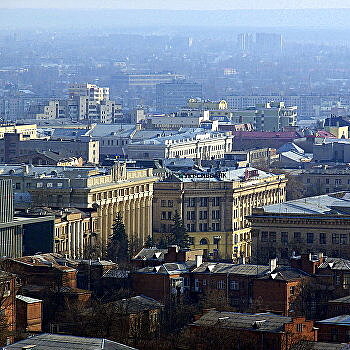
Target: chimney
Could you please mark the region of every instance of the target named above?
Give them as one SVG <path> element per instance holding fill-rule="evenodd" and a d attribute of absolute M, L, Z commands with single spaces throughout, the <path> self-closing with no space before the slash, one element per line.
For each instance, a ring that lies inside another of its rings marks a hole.
<path fill-rule="evenodd" d="M 274 259 L 270 259 L 269 262 L 269 268 L 270 272 L 273 272 L 277 267 L 277 258 L 272 258 Z"/>
<path fill-rule="evenodd" d="M 196 260 L 196 267 L 198 267 L 202 264 L 203 260 L 203 259 L 202 255 L 197 255 L 195 256 Z"/>

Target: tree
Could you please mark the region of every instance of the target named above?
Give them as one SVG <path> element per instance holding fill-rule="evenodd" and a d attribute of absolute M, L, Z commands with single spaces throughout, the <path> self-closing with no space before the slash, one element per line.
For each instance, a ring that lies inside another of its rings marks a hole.
<path fill-rule="evenodd" d="M 173 219 L 173 224 L 171 227 L 170 234 L 171 232 L 169 243 L 171 245 L 177 245 L 181 248 L 189 248 L 189 237 L 184 225 L 183 221 L 180 215 L 176 209 Z"/>
<path fill-rule="evenodd" d="M 113 224 L 112 229 L 112 233 L 110 237 L 107 249 L 107 258 L 112 261 L 120 263 L 125 263 L 129 261 L 129 242 L 128 237 L 125 231 L 125 224 L 124 226 L 122 215 L 118 212 Z"/>
<path fill-rule="evenodd" d="M 151 248 L 156 246 L 155 241 L 154 241 L 152 236 L 150 234 L 147 238 L 147 239 L 144 245 L 145 248 Z"/>

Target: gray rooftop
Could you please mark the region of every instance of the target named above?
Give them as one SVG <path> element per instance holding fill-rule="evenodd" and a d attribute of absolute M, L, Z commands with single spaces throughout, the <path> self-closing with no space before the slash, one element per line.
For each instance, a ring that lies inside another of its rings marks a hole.
<path fill-rule="evenodd" d="M 237 264 L 227 263 L 213 263 L 207 262 L 202 264 L 198 267 L 193 270 L 194 273 L 206 273 L 219 274 L 223 273 L 225 274 L 230 273 L 228 274 L 249 275 L 260 275 L 265 274 L 269 272 L 269 267 L 264 265 Z"/>
<path fill-rule="evenodd" d="M 338 193 L 309 197 L 266 206 L 263 207 L 265 213 L 288 214 L 292 213 L 295 214 L 315 214 L 346 215 L 350 214 L 350 192 L 338 192 Z"/>
<path fill-rule="evenodd" d="M 20 300 L 28 304 L 37 303 L 42 302 L 42 300 L 29 297 L 21 295 L 16 295 L 16 299 Z"/>
<path fill-rule="evenodd" d="M 184 263 L 166 263 L 162 265 L 154 267 L 147 267 L 137 270 L 137 273 L 141 273 L 160 274 L 168 274 L 168 275 L 184 273 L 189 272 L 191 268 L 195 265 L 195 261 L 188 261 Z"/>
<path fill-rule="evenodd" d="M 335 317 L 319 321 L 317 321 L 317 323 L 324 324 L 332 324 L 339 325 L 350 326 L 350 315 L 340 315 Z"/>
<path fill-rule="evenodd" d="M 251 314 L 245 313 L 225 312 L 215 311 L 210 311 L 205 314 L 198 320 L 194 322 L 194 325 L 199 326 L 211 326 L 215 325 L 224 328 L 244 329 L 253 331 L 264 332 L 269 331 L 267 332 L 279 333 L 284 331 L 284 325 L 291 322 L 293 318 L 267 313 Z"/>
<path fill-rule="evenodd" d="M 122 311 L 128 314 L 134 314 L 149 310 L 155 310 L 160 309 L 164 306 L 163 305 L 157 301 L 149 297 L 142 295 L 138 296 L 137 296 L 125 299 L 119 300 L 115 302 L 111 303 L 111 307 L 115 307 L 118 311 Z"/>
<path fill-rule="evenodd" d="M 164 254 L 169 250 L 165 249 L 161 249 L 154 247 L 150 247 L 152 248 L 142 248 L 141 251 L 136 254 L 133 259 L 138 260 L 145 260 L 143 261 L 151 260 L 164 261 Z"/>
<path fill-rule="evenodd" d="M 135 349 L 115 342 L 103 339 L 95 338 L 85 338 L 66 335 L 46 334 L 42 334 L 18 342 L 14 344 L 4 347 L 3 350 L 22 350 L 25 346 L 35 345 L 35 347 L 33 346 L 33 350 L 102 350 L 135 350 Z"/>
<path fill-rule="evenodd" d="M 319 269 L 324 269 L 329 268 L 333 270 L 345 270 L 349 271 L 350 269 L 350 260 L 348 260 L 341 258 L 330 258 L 326 257 L 324 261 L 318 268 Z"/>
<path fill-rule="evenodd" d="M 225 181 L 230 182 L 249 182 L 250 184 L 254 184 L 254 181 L 259 181 L 262 179 L 267 179 L 273 176 L 277 176 L 277 175 L 259 170 L 255 168 L 249 167 L 245 167 L 243 168 L 231 168 L 207 169 L 207 171 L 196 170 L 192 170 L 185 173 L 177 174 L 172 174 L 167 178 L 162 181 L 165 182 L 189 182 L 187 183 L 196 182 L 221 182 Z M 257 171 L 258 176 L 253 176 L 245 180 L 245 175 L 247 171 Z"/>

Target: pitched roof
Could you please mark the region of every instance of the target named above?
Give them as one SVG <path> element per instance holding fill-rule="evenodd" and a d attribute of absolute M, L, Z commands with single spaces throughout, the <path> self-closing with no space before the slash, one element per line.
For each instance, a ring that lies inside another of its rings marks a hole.
<path fill-rule="evenodd" d="M 178 274 L 188 272 L 189 272 L 194 265 L 195 265 L 195 261 L 186 261 L 188 262 L 180 263 L 166 263 L 159 266 L 153 267 L 147 267 L 137 270 L 136 273 L 140 273 L 159 274 L 169 274 L 167 275 Z"/>
<path fill-rule="evenodd" d="M 270 279 L 289 282 L 290 281 L 296 281 L 309 275 L 305 272 L 301 270 L 294 268 L 286 266 L 279 266 L 270 273 L 267 275 L 260 277 L 260 279 Z"/>
<path fill-rule="evenodd" d="M 206 313 L 198 320 L 194 322 L 194 326 L 215 326 L 225 328 L 243 329 L 262 332 L 267 332 L 279 333 L 284 331 L 284 325 L 291 322 L 293 318 L 289 317 L 281 316 L 270 313 L 249 314 L 247 313 L 223 312 L 214 310 Z"/>
<path fill-rule="evenodd" d="M 350 315 L 340 315 L 335 317 L 319 321 L 315 321 L 318 323 L 325 324 L 332 324 L 339 325 L 350 326 Z"/>
<path fill-rule="evenodd" d="M 346 296 L 341 298 L 335 299 L 328 301 L 330 303 L 339 303 L 350 304 L 350 295 L 348 296 Z"/>
<path fill-rule="evenodd" d="M 326 257 L 324 261 L 318 268 L 319 269 L 324 269 L 329 268 L 333 270 L 350 270 L 350 260 L 348 260 L 341 258 L 330 258 Z"/>
<path fill-rule="evenodd" d="M 316 342 L 308 342 L 306 348 L 312 350 L 344 350 L 348 349 L 348 345 L 346 344 L 334 343 Z"/>
<path fill-rule="evenodd" d="M 164 254 L 167 253 L 167 249 L 159 249 L 155 247 L 150 247 L 152 248 L 142 248 L 141 251 L 136 254 L 133 259 L 136 260 L 141 260 L 145 261 L 150 260 L 164 261 Z"/>
<path fill-rule="evenodd" d="M 115 307 L 116 309 L 124 312 L 128 314 L 139 313 L 144 311 L 151 310 L 162 309 L 163 305 L 157 301 L 149 297 L 142 295 L 133 297 L 130 298 L 124 299 L 111 303 L 111 307 Z"/>
<path fill-rule="evenodd" d="M 227 263 L 217 263 L 205 262 L 198 267 L 193 270 L 193 273 L 209 273 L 218 274 L 222 273 L 227 274 L 250 275 L 259 275 L 268 273 L 270 267 L 263 265 L 237 264 Z"/>
<path fill-rule="evenodd" d="M 65 335 L 49 334 L 41 334 L 18 342 L 14 344 L 6 346 L 2 349 L 7 350 L 22 350 L 26 346 L 35 345 L 32 349 L 39 350 L 135 350 L 135 349 L 122 344 L 111 341 L 105 339 L 95 338 L 88 338 Z"/>

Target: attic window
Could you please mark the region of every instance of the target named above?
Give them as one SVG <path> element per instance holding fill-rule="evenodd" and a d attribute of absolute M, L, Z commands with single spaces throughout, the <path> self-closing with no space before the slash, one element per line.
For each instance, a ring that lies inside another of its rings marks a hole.
<path fill-rule="evenodd" d="M 272 273 L 271 276 L 272 279 L 275 279 L 276 278 L 278 274 L 276 273 Z"/>
<path fill-rule="evenodd" d="M 252 324 L 252 327 L 256 329 L 260 328 L 266 321 L 267 320 L 256 320 L 258 321 L 254 321 Z"/>
<path fill-rule="evenodd" d="M 212 272 L 215 267 L 215 265 L 208 265 L 206 269 L 207 272 Z"/>

